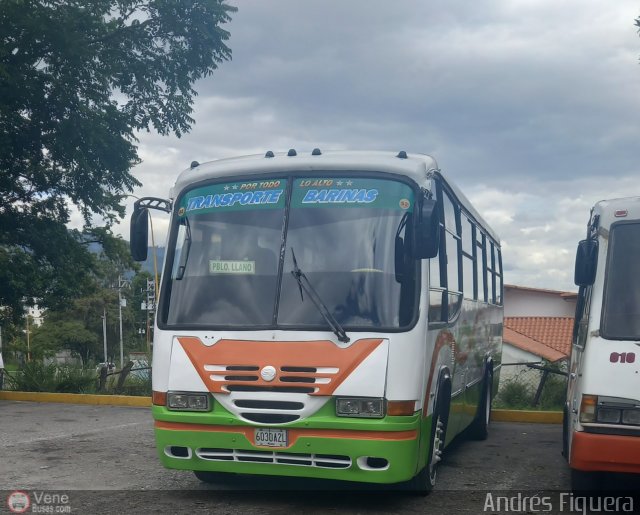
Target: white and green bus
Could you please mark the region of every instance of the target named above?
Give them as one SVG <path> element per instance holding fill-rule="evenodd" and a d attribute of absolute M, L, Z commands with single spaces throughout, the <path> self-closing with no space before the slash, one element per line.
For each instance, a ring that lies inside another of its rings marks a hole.
<path fill-rule="evenodd" d="M 202 481 L 211 481 L 217 472 L 321 478 L 371 483 L 403 483 L 415 491 L 428 492 L 435 483 L 437 466 L 446 444 L 463 431 L 477 438 L 486 438 L 492 398 L 498 384 L 502 344 L 502 265 L 499 238 L 459 190 L 440 171 L 434 159 L 425 155 L 383 152 L 323 152 L 317 149 L 307 155 L 275 152 L 193 165 L 179 176 L 167 200 L 147 197 L 136 202 L 131 225 L 131 252 L 138 261 L 147 258 L 147 208 L 160 208 L 172 214 L 157 311 L 153 350 L 153 412 L 158 453 L 165 467 L 194 471 Z"/>

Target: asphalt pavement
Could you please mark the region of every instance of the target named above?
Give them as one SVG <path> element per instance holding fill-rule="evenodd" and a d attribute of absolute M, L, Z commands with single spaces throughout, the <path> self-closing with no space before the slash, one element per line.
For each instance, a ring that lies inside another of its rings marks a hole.
<path fill-rule="evenodd" d="M 289 479 L 248 477 L 229 479 L 213 485 L 203 484 L 189 472 L 163 469 L 156 456 L 150 410 L 142 408 L 0 401 L 0 490 L 4 496 L 16 490 L 28 492 L 36 505 L 34 494 L 45 492 L 69 495 L 66 503 L 55 497 L 54 512 L 153 513 L 173 512 L 256 513 L 379 513 L 481 513 L 492 506 L 487 492 L 510 496 L 522 495 L 541 496 L 545 492 L 569 492 L 569 471 L 561 455 L 561 426 L 556 424 L 491 423 L 489 438 L 483 442 L 459 440 L 446 449 L 435 491 L 425 498 L 380 487 L 351 491 L 349 485 Z"/>

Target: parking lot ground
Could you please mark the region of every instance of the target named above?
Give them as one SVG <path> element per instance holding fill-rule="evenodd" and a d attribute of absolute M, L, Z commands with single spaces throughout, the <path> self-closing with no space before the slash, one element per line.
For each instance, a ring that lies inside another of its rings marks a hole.
<path fill-rule="evenodd" d="M 0 490 L 7 492 L 18 490 L 29 492 L 67 492 L 74 511 L 111 513 L 132 512 L 153 512 L 278 513 L 321 512 L 360 513 L 364 511 L 391 513 L 483 513 L 488 491 L 501 492 L 505 495 L 569 491 L 569 472 L 561 453 L 561 426 L 556 424 L 492 423 L 488 440 L 482 442 L 456 441 L 445 452 L 435 491 L 425 498 L 378 487 L 350 490 L 353 485 L 291 479 L 246 477 L 228 479 L 212 485 L 203 484 L 188 472 L 163 469 L 156 458 L 150 409 L 142 408 L 0 401 Z M 1 501 L 0 514 L 7 505 Z"/>

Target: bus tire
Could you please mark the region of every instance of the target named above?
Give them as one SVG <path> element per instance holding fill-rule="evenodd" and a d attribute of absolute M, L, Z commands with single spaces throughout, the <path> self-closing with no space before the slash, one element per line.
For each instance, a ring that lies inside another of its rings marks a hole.
<path fill-rule="evenodd" d="M 486 440 L 488 436 L 488 428 L 490 421 L 492 398 L 492 374 L 490 370 L 486 370 L 481 391 L 481 397 L 475 419 L 468 428 L 467 434 L 470 439 L 479 441 Z"/>
<path fill-rule="evenodd" d="M 450 392 L 450 384 L 446 380 L 440 387 L 435 409 L 432 416 L 432 423 L 430 436 L 429 455 L 425 466 L 413 479 L 408 482 L 408 490 L 409 490 L 419 495 L 426 496 L 432 491 L 435 485 L 437 476 L 437 470 L 443 454 L 445 442 L 448 419 Z"/>
<path fill-rule="evenodd" d="M 571 489 L 573 493 L 585 495 L 591 492 L 597 492 L 602 488 L 601 477 L 600 473 L 592 471 L 584 471 L 571 468 Z"/>
<path fill-rule="evenodd" d="M 563 410 L 563 423 L 562 421 L 563 426 L 562 445 L 562 455 L 567 462 L 569 461 L 569 424 L 568 407 L 565 403 Z"/>

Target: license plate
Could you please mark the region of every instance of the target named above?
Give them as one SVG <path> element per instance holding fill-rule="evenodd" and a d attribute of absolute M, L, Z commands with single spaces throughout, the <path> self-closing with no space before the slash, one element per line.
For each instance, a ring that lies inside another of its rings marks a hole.
<path fill-rule="evenodd" d="M 255 430 L 255 442 L 257 446 L 280 447 L 288 447 L 288 431 L 284 429 L 261 428 Z"/>

